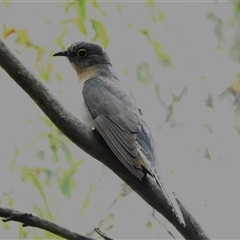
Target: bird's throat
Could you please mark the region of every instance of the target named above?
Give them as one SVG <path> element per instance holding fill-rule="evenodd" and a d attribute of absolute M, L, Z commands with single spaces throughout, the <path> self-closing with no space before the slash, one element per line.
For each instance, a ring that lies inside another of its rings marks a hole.
<path fill-rule="evenodd" d="M 84 82 L 91 78 L 92 78 L 98 75 L 99 70 L 95 67 L 90 67 L 86 68 L 84 71 L 80 71 L 78 70 L 76 71 L 80 82 Z"/>

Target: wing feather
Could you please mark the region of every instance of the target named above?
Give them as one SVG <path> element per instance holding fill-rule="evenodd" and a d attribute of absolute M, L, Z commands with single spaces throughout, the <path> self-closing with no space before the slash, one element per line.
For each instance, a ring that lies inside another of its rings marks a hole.
<path fill-rule="evenodd" d="M 107 81 L 101 78 L 92 78 L 84 83 L 83 92 L 84 101 L 93 119 L 96 128 L 102 136 L 116 156 L 126 167 L 131 173 L 140 179 L 144 177 L 144 173 L 141 165 L 137 158 L 138 150 L 136 141 L 137 135 L 141 128 L 140 114 L 138 109 L 130 96 L 125 93 L 119 86 L 117 83 L 111 81 Z"/>
<path fill-rule="evenodd" d="M 139 110 L 129 95 L 128 95 L 120 88 L 118 84 L 113 81 L 106 80 L 102 78 L 95 77 L 88 80 L 84 83 L 83 92 L 84 101 L 93 119 L 95 126 L 113 152 L 116 156 L 134 176 L 140 179 L 144 177 L 143 167 L 146 168 L 162 189 L 165 196 L 174 213 L 182 224 L 185 225 L 184 220 L 179 207 L 173 195 L 164 188 L 159 170 L 159 164 L 156 155 L 153 140 L 150 131 L 145 123 L 141 118 Z"/>
<path fill-rule="evenodd" d="M 128 153 L 124 147 L 122 147 L 122 142 L 119 142 L 119 139 L 117 133 L 114 128 L 115 127 L 108 127 L 112 124 L 109 119 L 103 116 L 98 116 L 95 120 L 96 127 L 108 145 L 117 157 L 125 166 L 131 173 L 140 179 L 142 179 L 144 175 L 141 166 L 136 157 L 134 157 Z M 106 123 L 110 123 L 108 125 L 104 124 Z"/>

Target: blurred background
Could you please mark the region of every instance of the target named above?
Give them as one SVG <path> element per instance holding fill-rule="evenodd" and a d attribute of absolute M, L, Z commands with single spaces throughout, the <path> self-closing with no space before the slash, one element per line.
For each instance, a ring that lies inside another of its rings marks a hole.
<path fill-rule="evenodd" d="M 239 167 L 240 153 L 240 37 L 240 3 L 227 1 L 223 3 L 216 1 L 176 1 L 172 2 L 142 1 L 75 1 L 35 2 L 9 1 L 0 2 L 0 36 L 17 57 L 28 67 L 73 114 L 80 118 L 79 103 L 79 92 L 76 74 L 65 58 L 52 58 L 53 53 L 65 49 L 73 42 L 85 40 L 99 43 L 106 49 L 125 90 L 129 92 L 137 101 L 154 135 L 162 167 L 162 173 L 169 188 L 174 191 L 181 201 L 197 220 L 212 239 L 240 239 L 239 217 L 240 213 Z M 0 69 L 0 198 L 0 206 L 11 208 L 43 217 L 81 234 L 99 239 L 93 228 L 98 227 L 110 237 L 126 239 L 176 239 L 181 237 L 163 217 L 153 213 L 150 207 L 107 168 L 79 149 L 58 130 L 26 94 L 4 71 Z M 57 239 L 58 237 L 42 230 L 31 228 L 23 228 L 20 223 L 10 222 L 6 223 L 0 222 L 0 234 L 2 239 Z"/>

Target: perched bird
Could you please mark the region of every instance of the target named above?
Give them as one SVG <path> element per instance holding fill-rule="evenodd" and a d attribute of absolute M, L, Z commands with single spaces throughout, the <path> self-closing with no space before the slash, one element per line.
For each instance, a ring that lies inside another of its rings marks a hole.
<path fill-rule="evenodd" d="M 154 144 L 154 141 L 149 128 L 145 122 L 141 111 L 137 106 L 134 100 L 121 88 L 119 80 L 114 70 L 107 54 L 102 47 L 96 44 L 82 41 L 73 43 L 67 50 L 56 53 L 52 56 L 63 56 L 67 57 L 77 74 L 80 82 L 82 99 L 81 103 L 81 111 L 84 121 L 88 126 L 97 130 L 101 135 L 115 155 L 134 176 L 141 180 L 148 173 L 153 177 L 162 190 L 172 210 L 181 224 L 186 226 L 180 209 L 173 194 L 165 189 L 163 185 L 160 173 L 160 168 Z"/>

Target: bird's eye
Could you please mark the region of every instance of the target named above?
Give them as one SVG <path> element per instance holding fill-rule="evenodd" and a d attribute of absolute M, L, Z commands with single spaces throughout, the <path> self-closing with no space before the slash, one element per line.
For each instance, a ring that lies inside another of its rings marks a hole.
<path fill-rule="evenodd" d="M 87 55 L 87 51 L 84 49 L 79 49 L 77 52 L 77 56 L 81 57 L 82 58 L 86 56 Z"/>

